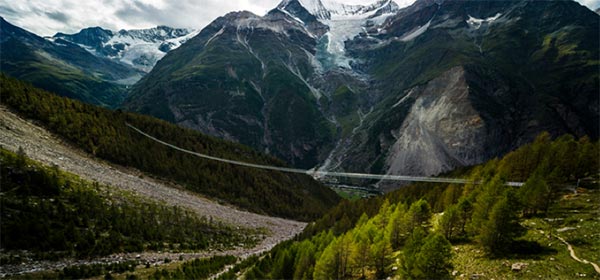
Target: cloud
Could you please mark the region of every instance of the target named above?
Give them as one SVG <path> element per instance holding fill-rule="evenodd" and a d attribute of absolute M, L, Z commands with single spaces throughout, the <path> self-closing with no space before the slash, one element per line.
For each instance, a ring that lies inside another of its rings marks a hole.
<path fill-rule="evenodd" d="M 278 4 L 282 0 L 26 0 L 0 0 L 0 15 L 10 22 L 42 36 L 51 36 L 57 32 L 74 33 L 84 28 L 92 26 L 100 26 L 111 30 L 148 28 L 159 25 L 200 29 L 218 17 L 232 11 L 247 10 L 259 15 L 263 15 Z M 600 7 L 600 0 L 577 0 L 593 9 Z M 376 0 L 337 0 L 348 4 L 369 3 Z M 415 0 L 394 0 L 403 7 Z"/>
<path fill-rule="evenodd" d="M 49 18 L 62 23 L 67 23 L 70 21 L 70 17 L 64 13 L 55 11 L 56 12 L 47 12 L 45 13 Z"/>
<path fill-rule="evenodd" d="M 200 29 L 218 17 L 232 11 L 247 10 L 261 15 L 277 5 L 280 0 L 241 0 L 235 1 L 215 0 L 75 0 L 0 0 L 0 15 L 10 22 L 42 36 L 51 36 L 57 32 L 74 33 L 85 27 L 100 26 L 111 30 L 148 28 L 159 25 Z"/>
<path fill-rule="evenodd" d="M 600 8 L 600 0 L 578 0 L 579 3 L 588 7 L 593 10 Z"/>

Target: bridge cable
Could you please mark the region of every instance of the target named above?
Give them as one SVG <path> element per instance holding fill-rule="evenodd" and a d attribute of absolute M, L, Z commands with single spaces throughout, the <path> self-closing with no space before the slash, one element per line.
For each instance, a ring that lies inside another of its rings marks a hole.
<path fill-rule="evenodd" d="M 314 177 L 340 177 L 345 178 L 368 179 L 394 181 L 419 182 L 445 183 L 456 184 L 480 184 L 480 182 L 476 182 L 471 180 L 456 178 L 430 177 L 420 176 L 406 176 L 400 175 L 378 174 L 355 173 L 335 172 L 320 171 L 291 168 L 281 167 L 251 163 L 227 159 L 212 156 L 188 150 L 166 142 L 156 138 L 128 123 L 124 123 L 129 127 L 138 133 L 156 142 L 176 150 L 202 158 L 234 165 L 259 169 L 285 172 L 290 173 L 304 174 Z M 523 182 L 506 182 L 505 185 L 510 186 L 522 186 Z"/>

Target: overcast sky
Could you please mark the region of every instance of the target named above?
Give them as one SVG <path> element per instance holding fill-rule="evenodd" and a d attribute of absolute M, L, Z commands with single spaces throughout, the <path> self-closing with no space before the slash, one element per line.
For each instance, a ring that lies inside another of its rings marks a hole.
<path fill-rule="evenodd" d="M 43 36 L 51 36 L 57 32 L 74 33 L 85 27 L 98 26 L 113 30 L 147 28 L 162 25 L 200 29 L 216 18 L 231 11 L 248 10 L 260 15 L 275 7 L 282 0 L 0 0 L 0 15 L 13 24 Z M 600 0 L 576 0 L 593 9 L 600 7 Z M 371 3 L 375 0 L 337 0 L 341 2 L 353 4 L 360 3 Z M 400 6 L 405 6 L 415 1 L 413 0 L 395 0 Z"/>

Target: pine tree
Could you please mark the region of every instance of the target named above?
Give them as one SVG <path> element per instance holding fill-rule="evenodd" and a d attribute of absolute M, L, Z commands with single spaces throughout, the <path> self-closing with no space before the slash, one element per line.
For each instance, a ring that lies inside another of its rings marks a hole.
<path fill-rule="evenodd" d="M 408 236 L 410 232 L 406 231 L 408 230 L 407 212 L 406 205 L 402 203 L 398 203 L 394 209 L 389 220 L 387 231 L 389 235 L 388 240 L 389 238 L 393 250 L 398 250 L 404 241 Z"/>
<path fill-rule="evenodd" d="M 518 195 L 520 199 L 524 206 L 524 215 L 535 215 L 539 211 L 545 212 L 550 203 L 551 197 L 551 189 L 542 177 L 541 172 L 535 172 L 525 183 L 519 190 Z"/>
<path fill-rule="evenodd" d="M 413 230 L 413 231 L 407 240 L 402 253 L 402 261 L 401 270 L 399 270 L 400 275 L 402 278 L 413 279 L 424 274 L 416 265 L 416 258 L 420 251 L 422 245 L 426 236 L 425 232 L 422 228 L 418 227 Z"/>
<path fill-rule="evenodd" d="M 459 229 L 460 219 L 460 214 L 457 205 L 453 205 L 448 208 L 444 212 L 440 219 L 439 223 L 439 227 L 442 233 L 446 239 L 451 240 Z"/>
<path fill-rule="evenodd" d="M 424 199 L 420 199 L 412 204 L 409 209 L 407 215 L 409 222 L 409 231 L 413 231 L 417 227 L 421 227 L 426 230 L 429 228 L 432 215 L 430 205 Z"/>
<path fill-rule="evenodd" d="M 452 254 L 450 242 L 440 234 L 432 233 L 424 241 L 424 243 L 421 247 L 416 257 L 416 262 L 415 266 L 419 272 L 423 272 L 420 276 L 414 278 L 421 279 L 450 279 L 453 266 L 451 262 Z"/>
<path fill-rule="evenodd" d="M 483 223 L 478 236 L 477 239 L 487 253 L 493 255 L 499 255 L 505 253 L 516 237 L 520 237 L 524 232 L 524 228 L 519 223 L 517 213 L 520 209 L 513 191 L 508 190 L 493 206 L 489 214 L 487 221 Z"/>

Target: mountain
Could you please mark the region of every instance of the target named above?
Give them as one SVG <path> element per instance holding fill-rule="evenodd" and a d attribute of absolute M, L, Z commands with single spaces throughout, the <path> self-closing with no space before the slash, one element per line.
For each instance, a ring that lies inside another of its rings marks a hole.
<path fill-rule="evenodd" d="M 347 152 L 341 150 L 336 156 L 344 169 L 368 165 L 373 172 L 381 171 L 391 174 L 437 174 L 460 166 L 477 164 L 491 158 L 499 156 L 531 140 L 542 131 L 548 131 L 554 136 L 567 133 L 579 136 L 588 135 L 597 140 L 600 115 L 598 106 L 599 72 L 599 16 L 574 1 L 419 1 L 388 20 L 382 33 L 373 31 L 350 42 L 352 55 L 363 62 L 361 66 L 385 92 L 358 134 L 349 141 Z"/>
<path fill-rule="evenodd" d="M 124 105 L 127 109 L 152 115 L 219 137 L 249 145 L 284 159 L 296 166 L 311 168 L 321 161 L 334 146 L 336 129 L 330 117 L 324 113 L 326 104 L 323 92 L 315 87 L 318 82 L 311 79 L 321 76 L 322 66 L 318 58 L 326 47 L 326 34 L 330 34 L 328 27 L 305 9 L 299 2 L 294 0 L 283 3 L 263 17 L 246 12 L 231 13 L 212 22 L 195 37 L 179 48 L 166 55 L 144 79 L 132 88 L 132 95 Z M 346 73 L 339 73 L 342 78 L 346 77 Z"/>
<path fill-rule="evenodd" d="M 78 45 L 84 48 L 99 57 L 108 58 L 118 61 L 142 71 L 149 72 L 152 68 L 167 52 L 176 48 L 197 34 L 195 30 L 181 29 L 177 29 L 166 26 L 158 26 L 154 28 L 135 30 L 121 30 L 116 32 L 98 27 L 93 27 L 82 29 L 79 33 L 71 34 L 57 33 L 52 38 L 53 40 L 62 39 Z"/>
<path fill-rule="evenodd" d="M 146 77 L 136 84 L 124 105 L 126 109 L 148 114 L 219 137 L 244 143 L 283 159 L 295 166 L 328 170 L 413 175 L 434 175 L 462 166 L 477 164 L 501 155 L 531 140 L 542 131 L 548 131 L 554 136 L 566 133 L 597 139 L 600 115 L 598 103 L 599 73 L 599 15 L 573 1 L 480 1 L 420 0 L 402 9 L 392 1 L 377 1 L 371 5 L 355 6 L 320 0 L 285 0 L 262 18 L 247 12 L 229 14 L 216 20 L 181 47 L 167 54 Z M 386 190 L 398 185 L 376 184 Z"/>
<path fill-rule="evenodd" d="M 110 107 L 116 107 L 125 97 L 126 85 L 136 82 L 141 76 L 141 72 L 125 65 L 104 58 L 96 57 L 77 45 L 61 39 L 50 41 L 25 30 L 15 26 L 0 18 L 0 69 L 5 73 L 17 78 L 28 81 L 39 87 L 55 92 L 61 95 L 81 100 L 88 103 Z"/>

